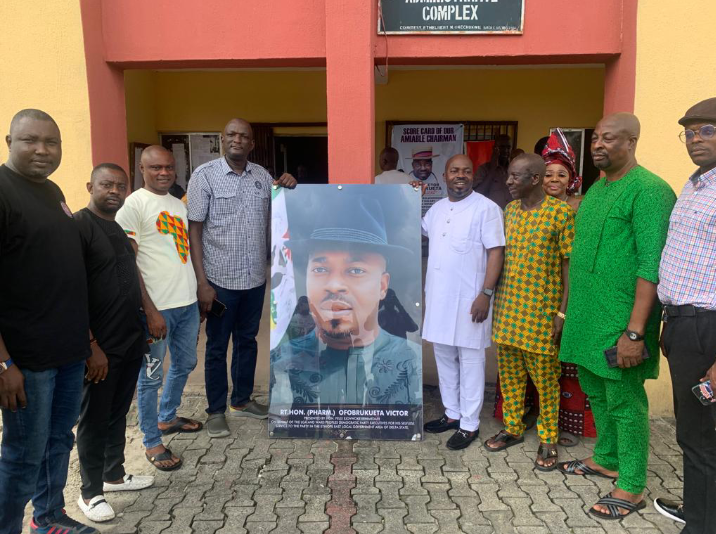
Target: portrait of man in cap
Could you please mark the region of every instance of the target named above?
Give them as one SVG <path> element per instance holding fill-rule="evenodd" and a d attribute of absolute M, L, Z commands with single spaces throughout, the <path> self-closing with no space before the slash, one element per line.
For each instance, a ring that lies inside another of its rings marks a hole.
<path fill-rule="evenodd" d="M 295 273 L 305 273 L 305 294 L 316 328 L 299 338 L 286 339 L 271 352 L 272 378 L 271 396 L 272 410 L 275 405 L 342 404 L 354 405 L 419 404 L 422 398 L 420 349 L 415 343 L 391 334 L 379 326 L 379 307 L 391 284 L 391 271 L 415 261 L 415 254 L 407 248 L 389 243 L 383 208 L 377 198 L 367 195 L 344 193 L 329 201 L 319 212 L 309 236 L 304 239 L 292 239 L 285 243 L 293 256 Z"/>
<path fill-rule="evenodd" d="M 442 182 L 433 171 L 433 159 L 441 156 L 434 151 L 432 146 L 428 145 L 419 145 L 412 148 L 410 160 L 412 161 L 412 170 L 409 174 L 409 181 L 418 180 L 427 185 L 423 198 L 423 214 L 436 202 L 446 196 L 446 190 Z"/>

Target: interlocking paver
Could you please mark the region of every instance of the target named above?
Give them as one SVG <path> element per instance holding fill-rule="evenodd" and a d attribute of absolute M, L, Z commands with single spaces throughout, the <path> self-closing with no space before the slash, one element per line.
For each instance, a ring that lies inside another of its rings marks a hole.
<path fill-rule="evenodd" d="M 532 469 L 538 441 L 534 431 L 527 433 L 525 443 L 498 453 L 489 453 L 478 442 L 462 452 L 445 449 L 450 433 L 426 436 L 423 442 L 299 440 L 272 439 L 268 436 L 266 421 L 229 419 L 232 436 L 212 441 L 205 433 L 172 435 L 166 442 L 185 461 L 181 469 L 170 473 L 154 472 L 144 458 L 133 406 L 127 436 L 128 472 L 156 474 L 155 486 L 141 492 L 107 496 L 119 516 L 112 522 L 99 526 L 100 532 L 115 534 L 157 534 L 170 531 L 185 534 L 306 533 L 391 533 L 564 534 L 678 534 L 680 527 L 657 513 L 652 506 L 615 523 L 599 520 L 586 513 L 596 500 L 613 489 L 613 481 L 595 477 L 566 476 L 557 471 L 542 473 Z M 682 462 L 671 420 L 652 419 L 652 439 L 646 495 L 650 502 L 654 497 L 679 498 L 683 485 Z M 75 504 L 79 486 L 76 452 L 72 455 L 66 499 L 69 514 L 81 518 Z M 203 392 L 186 394 L 181 414 L 202 419 L 205 403 Z M 585 439 L 576 448 L 560 449 L 560 461 L 591 456 L 595 440 Z M 498 431 L 501 425 L 491 417 L 489 400 L 481 418 L 481 441 Z M 426 389 L 425 420 L 442 414 L 437 391 Z"/>

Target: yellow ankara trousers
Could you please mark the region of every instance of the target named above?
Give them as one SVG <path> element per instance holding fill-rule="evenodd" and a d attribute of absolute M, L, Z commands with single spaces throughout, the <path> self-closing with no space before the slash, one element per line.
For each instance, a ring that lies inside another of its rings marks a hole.
<path fill-rule="evenodd" d="M 559 378 L 561 373 L 560 363 L 557 354 L 542 354 L 529 352 L 512 346 L 498 344 L 498 368 L 503 398 L 503 419 L 506 432 L 520 437 L 526 431 L 523 421 L 525 392 L 528 373 L 536 387 L 539 395 L 540 414 L 537 425 L 540 442 L 548 444 L 557 444 L 559 435 L 558 425 L 560 396 Z"/>

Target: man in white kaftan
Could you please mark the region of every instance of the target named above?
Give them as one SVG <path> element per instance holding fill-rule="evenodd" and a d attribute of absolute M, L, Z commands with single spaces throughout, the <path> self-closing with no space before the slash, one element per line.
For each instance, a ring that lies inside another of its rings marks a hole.
<path fill-rule="evenodd" d="M 502 268 L 505 242 L 502 211 L 499 206 L 482 195 L 472 191 L 472 162 L 465 156 L 459 155 L 449 159 L 445 173 L 448 197 L 437 202 L 424 216 L 422 226 L 423 234 L 429 237 L 429 254 L 425 292 L 426 296 L 426 310 L 422 338 L 433 343 L 438 371 L 442 401 L 446 411 L 442 418 L 425 424 L 425 431 L 434 433 L 458 429 L 448 442 L 447 447 L 455 450 L 465 448 L 477 437 L 480 411 L 483 403 L 485 380 L 485 350 L 491 343 L 492 306 L 491 299 Z"/>

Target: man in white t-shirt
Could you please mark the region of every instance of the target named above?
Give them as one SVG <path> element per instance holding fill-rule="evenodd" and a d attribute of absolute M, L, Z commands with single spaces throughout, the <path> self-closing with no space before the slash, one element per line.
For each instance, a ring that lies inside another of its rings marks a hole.
<path fill-rule="evenodd" d="M 145 356 L 138 382 L 138 410 L 140 427 L 143 433 L 147 459 L 159 470 L 168 471 L 179 468 L 183 462 L 162 444 L 162 434 L 198 432 L 202 427 L 201 423 L 176 415 L 187 379 L 197 362 L 196 350 L 200 319 L 197 297 L 197 284 L 190 257 L 187 210 L 185 204 L 168 193 L 176 179 L 174 158 L 171 152 L 161 146 L 150 146 L 142 152 L 140 167 L 145 183 L 144 187 L 131 194 L 116 216 L 116 220 L 128 235 L 135 250 L 142 294 L 143 317 L 147 331 L 149 351 Z M 163 362 L 168 347 L 171 354 L 171 361 L 158 410 L 158 391 L 162 384 Z"/>
<path fill-rule="evenodd" d="M 394 147 L 387 147 L 381 151 L 379 158 L 379 163 L 380 167 L 383 172 L 375 177 L 374 184 L 407 184 L 410 179 L 404 172 L 396 170 L 399 158 L 399 153 Z"/>

